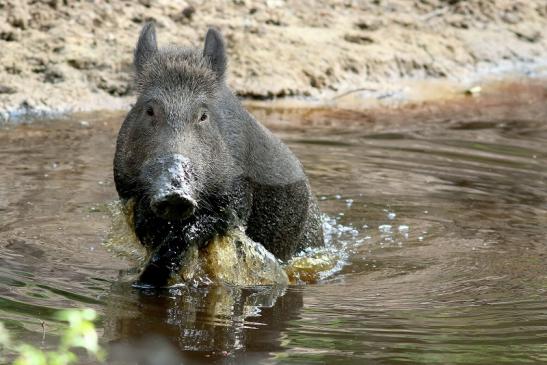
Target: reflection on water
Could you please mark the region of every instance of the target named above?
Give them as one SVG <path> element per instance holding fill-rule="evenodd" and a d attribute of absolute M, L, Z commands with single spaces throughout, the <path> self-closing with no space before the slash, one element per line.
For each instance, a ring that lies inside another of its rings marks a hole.
<path fill-rule="evenodd" d="M 83 115 L 56 122 L 42 122 L 0 130 L 0 272 L 0 317 L 15 337 L 46 348 L 55 343 L 60 325 L 52 315 L 56 308 L 91 306 L 100 313 L 99 329 L 117 363 L 145 362 L 154 364 L 199 363 L 238 364 L 274 363 L 361 364 L 486 364 L 547 363 L 547 105 L 544 94 L 528 103 L 479 103 L 474 100 L 460 108 L 433 108 L 420 114 L 413 110 L 393 111 L 374 118 L 359 113 L 327 111 L 303 116 L 301 124 L 279 123 L 270 125 L 302 159 L 326 217 L 326 237 L 333 244 L 331 253 L 339 255 L 339 265 L 307 285 L 238 287 L 229 285 L 179 286 L 169 291 L 151 292 L 133 290 L 130 279 L 138 271 L 138 262 L 117 257 L 102 246 L 112 222 L 106 205 L 116 198 L 110 173 L 114 140 L 122 115 Z M 268 122 L 288 116 L 275 113 L 265 117 Z M 40 321 L 45 321 L 45 336 Z"/>
<path fill-rule="evenodd" d="M 289 320 L 296 318 L 303 304 L 302 292 L 298 290 L 288 290 L 283 287 L 258 287 L 251 289 L 225 286 L 189 287 L 181 287 L 168 292 L 158 293 L 135 292 L 127 286 L 119 286 L 114 288 L 105 310 L 108 321 L 105 325 L 105 335 L 116 342 L 115 348 L 119 347 L 127 342 L 141 344 L 147 340 L 159 337 L 168 339 L 171 344 L 184 351 L 182 358 L 185 364 L 209 358 L 233 358 L 242 351 L 253 352 L 269 351 L 283 348 L 279 335 Z M 120 352 L 119 357 L 127 361 L 130 354 Z M 256 358 L 258 354 L 249 354 L 249 358 Z M 256 337 L 256 331 L 261 331 L 260 336 Z"/>

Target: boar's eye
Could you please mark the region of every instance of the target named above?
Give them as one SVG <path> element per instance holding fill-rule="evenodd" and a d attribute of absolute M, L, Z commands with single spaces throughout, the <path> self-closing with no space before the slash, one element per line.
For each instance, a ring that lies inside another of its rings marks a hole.
<path fill-rule="evenodd" d="M 204 122 L 208 120 L 208 114 L 206 112 L 202 112 L 202 113 L 199 120 L 200 122 Z"/>
<path fill-rule="evenodd" d="M 146 114 L 151 117 L 153 117 L 155 115 L 154 110 L 152 106 L 148 106 L 146 109 Z"/>

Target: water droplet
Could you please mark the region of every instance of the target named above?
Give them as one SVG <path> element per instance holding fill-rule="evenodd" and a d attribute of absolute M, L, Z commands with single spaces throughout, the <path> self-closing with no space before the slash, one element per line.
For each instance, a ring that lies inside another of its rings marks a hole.
<path fill-rule="evenodd" d="M 408 239 L 409 235 L 409 226 L 407 225 L 399 225 L 398 230 L 403 236 L 406 239 Z"/>
<path fill-rule="evenodd" d="M 385 233 L 391 233 L 392 226 L 387 224 L 383 224 L 385 225 L 380 225 L 378 228 L 380 232 Z"/>

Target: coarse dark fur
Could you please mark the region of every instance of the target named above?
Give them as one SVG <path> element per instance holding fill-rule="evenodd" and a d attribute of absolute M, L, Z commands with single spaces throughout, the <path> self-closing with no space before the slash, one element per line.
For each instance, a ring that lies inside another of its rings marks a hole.
<path fill-rule="evenodd" d="M 119 132 L 114 163 L 114 179 L 121 200 L 135 200 L 134 219 L 136 233 L 140 241 L 153 253 L 140 278 L 140 283 L 155 286 L 165 285 L 170 274 L 180 269 L 180 260 L 189 244 L 204 245 L 217 234 L 223 234 L 233 227 L 242 226 L 250 238 L 261 243 L 279 259 L 286 260 L 303 248 L 322 245 L 323 241 L 319 210 L 300 162 L 283 143 L 260 124 L 247 112 L 225 83 L 226 59 L 224 42 L 219 32 L 212 29 L 208 31 L 203 50 L 184 48 L 157 48 L 154 24 L 148 23 L 142 30 L 135 52 L 136 83 L 138 87 L 138 100 L 128 114 Z"/>

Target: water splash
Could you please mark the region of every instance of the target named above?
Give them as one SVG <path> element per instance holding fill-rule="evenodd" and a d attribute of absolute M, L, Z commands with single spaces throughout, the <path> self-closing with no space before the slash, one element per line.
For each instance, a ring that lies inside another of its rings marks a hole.
<path fill-rule="evenodd" d="M 336 218 L 322 215 L 325 243 L 323 247 L 305 249 L 287 262 L 281 262 L 262 245 L 247 236 L 241 226 L 230 231 L 224 236 L 217 236 L 204 248 L 190 246 L 183 258 L 182 270 L 170 279 L 169 284 L 173 287 L 182 285 L 197 286 L 216 284 L 224 284 L 240 286 L 275 285 L 314 283 L 332 276 L 337 273 L 347 264 L 351 249 L 364 240 L 358 238 L 359 232 L 353 227 L 338 223 Z M 124 205 L 118 200 L 107 205 L 112 219 L 112 225 L 104 244 L 111 252 L 136 262 L 142 267 L 148 261 L 149 253 L 136 237 L 133 227 L 133 213 L 134 203 L 131 201 Z"/>
<path fill-rule="evenodd" d="M 118 200 L 107 204 L 107 210 L 111 217 L 111 225 L 107 236 L 102 245 L 109 251 L 121 257 L 127 258 L 132 261 L 136 261 L 141 267 L 148 260 L 149 255 L 144 246 L 140 244 L 133 228 L 134 226 L 133 217 L 134 201 L 130 200 L 125 204 Z"/>
<path fill-rule="evenodd" d="M 259 243 L 255 242 L 248 237 L 241 228 L 235 228 L 223 236 L 216 236 L 205 248 L 199 249 L 195 246 L 191 246 L 183 259 L 182 269 L 178 275 L 171 278 L 170 285 L 176 285 L 182 282 L 195 286 L 219 283 L 241 286 L 270 285 L 286 285 L 290 282 L 286 273 L 276 258 Z"/>
<path fill-rule="evenodd" d="M 349 257 L 353 249 L 364 242 L 365 238 L 359 238 L 359 231 L 350 225 L 345 225 L 338 223 L 337 218 L 323 214 L 322 218 L 325 246 L 317 248 L 309 248 L 300 253 L 289 261 L 285 267 L 287 273 L 291 284 L 314 283 L 331 277 L 342 270 L 343 267 L 348 264 Z"/>

